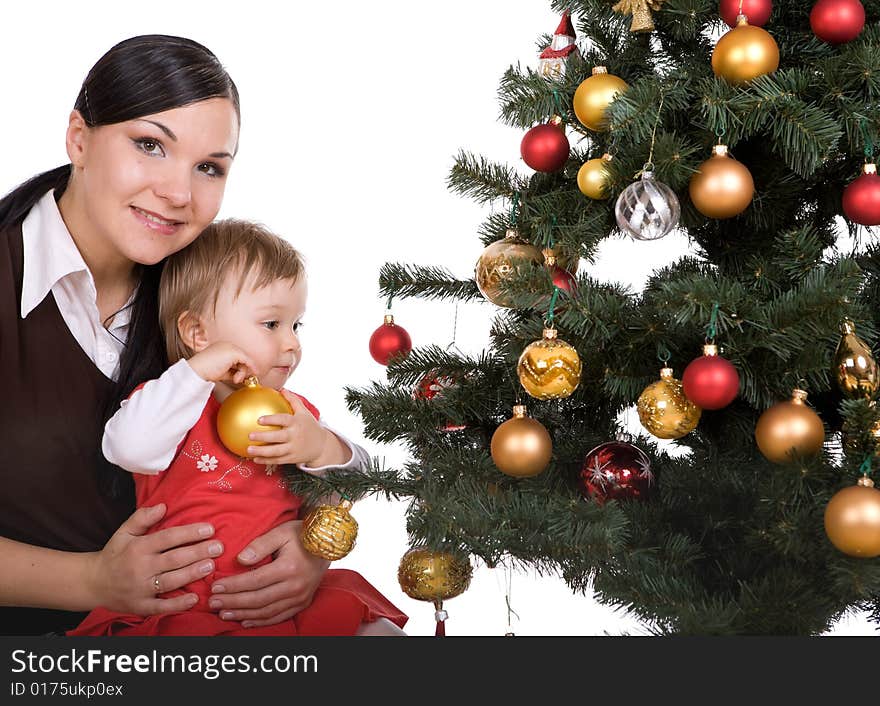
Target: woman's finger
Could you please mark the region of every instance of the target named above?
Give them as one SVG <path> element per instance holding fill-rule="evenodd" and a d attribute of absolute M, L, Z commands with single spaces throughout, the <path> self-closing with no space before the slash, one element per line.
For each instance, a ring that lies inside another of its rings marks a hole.
<path fill-rule="evenodd" d="M 150 528 L 164 516 L 166 508 L 165 503 L 160 503 L 154 506 L 139 508 L 123 522 L 114 534 L 123 533 L 133 536 L 142 536 L 146 534 Z"/>
<path fill-rule="evenodd" d="M 163 529 L 144 538 L 143 542 L 148 551 L 157 553 L 181 546 L 200 542 L 213 536 L 215 529 L 208 523 L 198 523 Z"/>
<path fill-rule="evenodd" d="M 159 555 L 156 572 L 170 572 L 200 562 L 209 561 L 222 553 L 223 547 L 222 543 L 217 540 L 207 540 L 195 545 L 190 545 L 169 550 Z"/>
<path fill-rule="evenodd" d="M 220 611 L 222 619 L 240 619 L 234 616 L 227 618 L 226 614 L 230 611 L 238 611 L 244 609 L 261 610 L 281 600 L 295 600 L 300 597 L 291 594 L 290 588 L 285 582 L 280 582 L 262 589 L 231 594 L 212 595 L 209 601 L 209 608 Z M 261 617 L 269 617 L 273 613 L 265 613 Z"/>
<path fill-rule="evenodd" d="M 286 597 L 285 598 L 274 602 L 267 606 L 261 608 L 251 609 L 243 609 L 234 611 L 234 616 L 233 620 L 240 621 L 270 620 L 285 612 L 292 610 L 300 602 Z"/>
<path fill-rule="evenodd" d="M 212 584 L 212 593 L 219 595 L 237 594 L 242 592 L 257 591 L 273 585 L 287 578 L 285 571 L 277 566 L 272 562 L 256 569 L 232 576 L 225 577 Z"/>
<path fill-rule="evenodd" d="M 246 628 L 255 627 L 262 627 L 274 625 L 286 620 L 290 619 L 307 606 L 303 604 L 298 604 L 272 617 L 262 620 L 253 620 L 245 619 L 242 626 Z"/>
<path fill-rule="evenodd" d="M 213 571 L 215 567 L 214 561 L 208 557 L 204 559 L 175 570 L 159 572 L 155 575 L 159 577 L 159 582 L 160 592 L 165 593 L 183 587 L 198 580 L 203 579 Z"/>
<path fill-rule="evenodd" d="M 153 615 L 165 613 L 178 612 L 186 611 L 195 606 L 198 601 L 198 594 L 191 593 L 166 599 L 157 598 L 148 600 L 145 607 L 145 615 Z"/>

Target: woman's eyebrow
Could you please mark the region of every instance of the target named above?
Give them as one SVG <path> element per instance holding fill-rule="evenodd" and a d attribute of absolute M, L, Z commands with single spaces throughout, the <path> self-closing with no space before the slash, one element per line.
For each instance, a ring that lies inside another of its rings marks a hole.
<path fill-rule="evenodd" d="M 157 127 L 161 130 L 173 141 L 178 141 L 177 137 L 171 129 L 159 122 L 143 118 L 142 117 L 141 121 L 149 123 Z M 226 158 L 233 159 L 233 155 L 228 152 L 216 152 L 209 154 L 210 157 L 219 159 Z"/>

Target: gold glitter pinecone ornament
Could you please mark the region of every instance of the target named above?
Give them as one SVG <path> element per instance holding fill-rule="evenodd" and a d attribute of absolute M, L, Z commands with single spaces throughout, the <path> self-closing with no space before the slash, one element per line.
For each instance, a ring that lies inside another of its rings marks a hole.
<path fill-rule="evenodd" d="M 543 328 L 543 338 L 530 344 L 523 351 L 518 361 L 517 370 L 520 381 L 527 393 L 533 397 L 544 400 L 569 397 L 578 386 L 581 378 L 581 362 L 577 352 L 571 345 L 557 338 L 556 328 Z"/>
<path fill-rule="evenodd" d="M 663 439 L 678 439 L 693 431 L 699 422 L 702 410 L 687 399 L 684 394 L 681 381 L 673 377 L 673 368 L 665 367 L 660 371 L 661 379 L 646 387 L 638 399 L 637 408 L 640 421 L 646 430 L 656 437 Z"/>
<path fill-rule="evenodd" d="M 490 301 L 498 306 L 510 308 L 512 304 L 502 291 L 502 282 L 509 284 L 516 277 L 529 277 L 539 268 L 543 267 L 544 257 L 537 247 L 519 238 L 516 229 L 508 229 L 506 237 L 487 246 L 480 256 L 475 269 L 475 278 L 479 291 Z"/>
<path fill-rule="evenodd" d="M 854 324 L 846 319 L 841 325 L 842 337 L 838 345 L 833 358 L 833 373 L 840 389 L 850 398 L 871 398 L 876 393 L 879 382 L 877 365 L 869 346 L 856 335 Z"/>
<path fill-rule="evenodd" d="M 351 501 L 345 500 L 337 506 L 321 505 L 309 512 L 303 522 L 301 540 L 304 548 L 312 554 L 331 561 L 345 557 L 354 548 L 358 530 L 358 523 L 349 511 L 352 506 Z"/>

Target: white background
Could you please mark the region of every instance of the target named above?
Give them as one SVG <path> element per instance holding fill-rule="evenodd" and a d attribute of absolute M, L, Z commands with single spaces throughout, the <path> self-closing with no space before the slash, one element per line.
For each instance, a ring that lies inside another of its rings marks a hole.
<path fill-rule="evenodd" d="M 544 0 L 449 0 L 441 5 L 402 1 L 306 3 L 155 0 L 147 5 L 114 2 L 16 3 L 4 9 L 4 38 L 0 45 L 0 64 L 3 68 L 3 105 L 0 114 L 0 192 L 38 172 L 65 163 L 64 132 L 69 112 L 87 70 L 113 44 L 135 34 L 160 33 L 188 36 L 209 46 L 226 66 L 241 92 L 243 120 L 240 145 L 221 215 L 261 220 L 293 242 L 307 257 L 311 294 L 303 332 L 304 358 L 290 385 L 317 404 L 326 420 L 393 466 L 406 460 L 401 448 L 376 445 L 363 438 L 361 420 L 346 411 L 342 387 L 385 379 L 385 369 L 370 358 L 367 347 L 370 334 L 382 321 L 385 301 L 378 297 L 378 270 L 385 261 L 444 266 L 460 277 L 470 277 L 481 247 L 475 230 L 490 211 L 449 193 L 444 183 L 458 148 L 464 148 L 527 171 L 518 154 L 522 132 L 500 125 L 495 97 L 499 77 L 511 63 L 537 67 L 537 36 L 554 30 L 559 20 Z M 560 579 L 478 567 L 469 591 L 447 603 L 449 635 L 499 635 L 507 632 L 506 586 L 511 586 L 512 630 L 518 635 L 645 634 L 639 622 L 570 591 Z M 413 635 L 433 634 L 433 607 L 407 598 L 396 581 L 397 564 L 407 548 L 403 503 L 365 499 L 354 510 L 361 527 L 356 549 L 338 565 L 359 570 L 411 618 L 406 630 Z M 673 235 L 654 243 L 608 240 L 596 264 L 582 263 L 593 275 L 641 286 L 649 272 L 688 251 L 685 238 Z M 417 345 L 451 343 L 456 304 L 396 299 L 393 312 Z M 456 343 L 465 352 L 477 352 L 488 342 L 490 303 L 459 305 Z M 872 628 L 858 615 L 840 622 L 835 634 L 870 634 Z"/>

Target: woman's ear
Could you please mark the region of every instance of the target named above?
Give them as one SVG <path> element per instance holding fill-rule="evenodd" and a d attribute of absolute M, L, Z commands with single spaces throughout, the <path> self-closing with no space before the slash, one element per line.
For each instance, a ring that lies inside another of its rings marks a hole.
<path fill-rule="evenodd" d="M 71 163 L 75 167 L 82 167 L 84 163 L 88 138 L 88 132 L 89 128 L 84 119 L 78 110 L 74 109 L 70 113 L 68 126 L 66 134 L 66 150 Z"/>
<path fill-rule="evenodd" d="M 191 349 L 194 353 L 198 353 L 208 346 L 204 324 L 200 316 L 190 311 L 185 311 L 179 315 L 177 322 L 178 332 L 184 344 Z"/>

